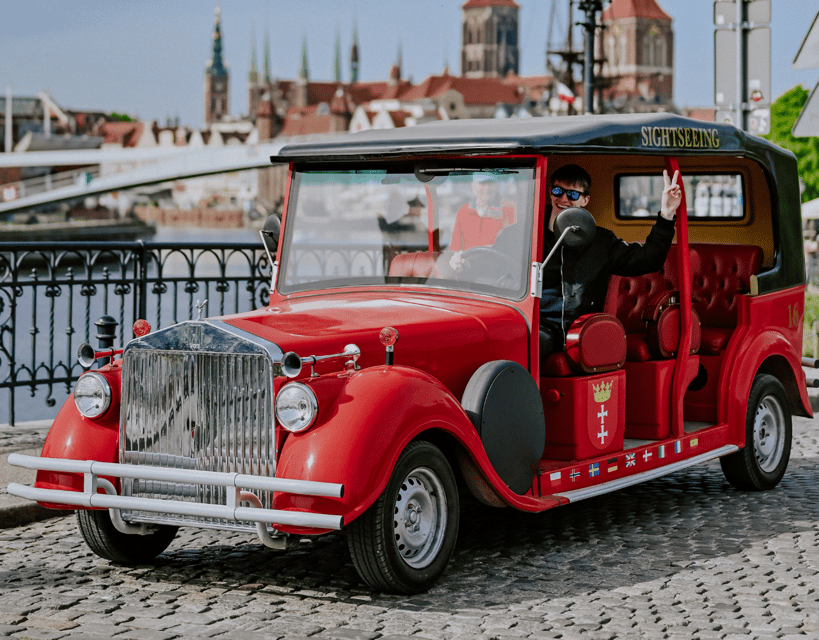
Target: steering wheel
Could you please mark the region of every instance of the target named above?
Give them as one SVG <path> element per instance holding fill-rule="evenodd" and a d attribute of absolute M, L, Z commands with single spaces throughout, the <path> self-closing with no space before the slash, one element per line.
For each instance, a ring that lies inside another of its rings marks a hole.
<path fill-rule="evenodd" d="M 500 273 L 500 277 L 489 282 L 493 286 L 500 286 L 506 281 L 514 281 L 514 275 L 518 270 L 518 266 L 512 258 L 491 246 L 477 246 L 463 251 L 462 257 L 469 266 L 465 266 L 465 270 L 471 273 L 475 277 L 485 277 L 489 279 Z"/>

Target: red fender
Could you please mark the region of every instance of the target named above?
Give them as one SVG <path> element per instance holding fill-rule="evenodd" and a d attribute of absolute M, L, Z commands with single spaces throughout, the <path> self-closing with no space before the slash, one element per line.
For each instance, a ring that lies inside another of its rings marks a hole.
<path fill-rule="evenodd" d="M 96 371 L 107 379 L 112 391 L 111 405 L 103 416 L 94 420 L 83 417 L 75 407 L 73 392 L 59 412 L 50 429 L 44 444 L 41 457 L 108 462 L 118 462 L 118 447 L 120 407 L 121 369 L 118 361 L 115 365 Z M 35 487 L 40 488 L 82 492 L 84 481 L 82 474 L 64 473 L 41 470 L 37 472 Z M 77 509 L 82 507 L 62 505 L 51 503 L 41 503 L 43 507 L 61 509 Z M 115 478 L 107 478 L 119 490 L 119 481 Z"/>
<path fill-rule="evenodd" d="M 767 359 L 777 357 L 781 362 L 785 361 L 790 370 L 770 371 L 779 377 L 790 397 L 801 402 L 802 415 L 809 415 L 811 410 L 806 388 L 805 375 L 801 365 L 801 357 L 794 351 L 792 343 L 776 330 L 765 330 L 749 340 L 742 339 L 742 349 L 736 351 L 732 360 L 723 362 L 719 395 L 729 401 L 724 404 L 725 415 L 720 415 L 720 420 L 729 423 L 732 442 L 741 447 L 745 445 L 745 430 L 748 396 L 754 378 Z M 796 389 L 789 388 L 788 379 L 783 377 L 787 372 L 791 374 L 796 382 Z"/>
<path fill-rule="evenodd" d="M 344 484 L 344 495 L 341 499 L 283 494 L 276 494 L 275 508 L 318 512 L 344 516 L 345 525 L 361 515 L 384 490 L 399 456 L 408 443 L 422 432 L 435 429 L 448 433 L 467 451 L 480 471 L 507 504 L 528 511 L 540 511 L 555 505 L 555 501 L 519 495 L 511 491 L 492 468 L 476 430 L 458 401 L 437 379 L 417 369 L 397 365 L 367 368 L 348 377 L 331 407 L 320 408 L 322 423 L 302 433 L 290 434 L 282 447 L 276 473 L 277 477 Z M 277 527 L 295 533 L 317 533 L 313 530 Z"/>

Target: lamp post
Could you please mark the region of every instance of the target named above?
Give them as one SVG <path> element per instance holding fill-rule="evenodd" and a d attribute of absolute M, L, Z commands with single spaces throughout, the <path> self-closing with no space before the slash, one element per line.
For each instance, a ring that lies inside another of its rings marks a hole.
<path fill-rule="evenodd" d="M 584 45 L 584 112 L 588 114 L 594 113 L 594 41 L 596 28 L 598 27 L 596 17 L 598 11 L 602 11 L 603 0 L 579 0 L 577 5 L 579 10 L 584 11 L 586 16 L 585 21 L 579 24 L 585 28 Z"/>

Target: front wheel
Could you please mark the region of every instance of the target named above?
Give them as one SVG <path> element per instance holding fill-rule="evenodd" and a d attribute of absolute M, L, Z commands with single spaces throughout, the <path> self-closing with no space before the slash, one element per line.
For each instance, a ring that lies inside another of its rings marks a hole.
<path fill-rule="evenodd" d="M 347 532 L 348 544 L 353 562 L 361 578 L 373 588 L 400 593 L 416 593 L 428 589 L 444 571 L 453 552 L 458 532 L 459 500 L 454 474 L 446 458 L 438 448 L 428 442 L 418 441 L 409 444 L 401 454 L 385 490 L 367 511 L 350 524 Z"/>
<path fill-rule="evenodd" d="M 746 422 L 746 433 L 745 446 L 742 450 L 720 459 L 724 475 L 734 487 L 744 490 L 766 490 L 775 487 L 783 477 L 789 461 L 792 436 L 792 423 L 788 400 L 784 388 L 776 377 L 766 374 L 760 374 L 755 377 L 749 395 Z"/>
<path fill-rule="evenodd" d="M 156 531 L 146 535 L 131 535 L 122 533 L 114 527 L 107 509 L 105 510 L 81 510 L 77 512 L 78 523 L 81 535 L 90 549 L 96 554 L 106 560 L 128 565 L 144 564 L 151 561 L 168 547 L 177 533 L 178 527 L 163 525 L 157 526 Z"/>

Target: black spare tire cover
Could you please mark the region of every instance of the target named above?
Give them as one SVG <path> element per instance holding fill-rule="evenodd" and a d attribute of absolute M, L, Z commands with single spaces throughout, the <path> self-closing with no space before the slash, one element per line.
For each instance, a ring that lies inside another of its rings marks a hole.
<path fill-rule="evenodd" d="M 462 406 L 476 427 L 490 461 L 498 474 L 512 491 L 522 494 L 529 490 L 533 483 L 533 472 L 542 455 L 545 444 L 545 422 L 542 402 L 539 390 L 533 378 L 525 368 L 513 361 L 492 361 L 481 366 L 471 378 L 463 394 Z"/>

